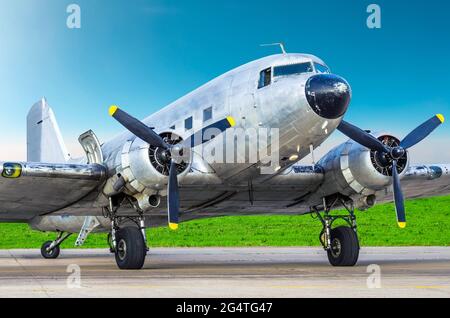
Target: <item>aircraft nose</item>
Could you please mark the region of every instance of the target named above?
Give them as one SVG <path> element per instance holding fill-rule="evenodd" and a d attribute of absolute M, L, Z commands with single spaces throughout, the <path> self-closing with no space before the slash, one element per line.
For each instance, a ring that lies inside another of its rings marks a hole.
<path fill-rule="evenodd" d="M 336 119 L 344 115 L 348 108 L 351 98 L 351 90 L 350 86 L 344 78 L 331 74 L 321 74 L 310 77 L 305 85 L 306 97 L 310 106 L 314 111 L 315 113 L 324 118 L 329 119 Z"/>

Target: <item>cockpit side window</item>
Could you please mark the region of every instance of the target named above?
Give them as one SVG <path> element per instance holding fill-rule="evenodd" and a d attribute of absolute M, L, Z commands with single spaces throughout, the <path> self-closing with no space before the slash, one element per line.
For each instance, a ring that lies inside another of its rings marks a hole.
<path fill-rule="evenodd" d="M 258 89 L 265 87 L 271 84 L 272 70 L 271 68 L 268 68 L 260 72 L 260 77 L 258 85 Z"/>
<path fill-rule="evenodd" d="M 314 63 L 315 68 L 317 73 L 327 73 L 327 74 L 331 73 L 329 68 L 323 65 L 318 63 Z"/>
<path fill-rule="evenodd" d="M 311 62 L 305 62 L 307 63 L 302 63 L 286 65 L 274 67 L 274 77 L 280 77 L 284 76 L 297 75 L 305 73 L 310 73 L 314 71 L 313 67 Z"/>

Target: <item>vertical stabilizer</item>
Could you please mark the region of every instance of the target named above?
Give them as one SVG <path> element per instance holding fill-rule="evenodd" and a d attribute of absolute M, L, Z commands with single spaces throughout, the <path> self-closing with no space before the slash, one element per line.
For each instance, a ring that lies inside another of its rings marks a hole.
<path fill-rule="evenodd" d="M 57 163 L 66 163 L 70 158 L 70 156 L 65 145 L 58 125 L 54 113 L 47 103 L 46 99 L 44 97 L 42 100 L 33 105 L 28 114 L 27 119 L 27 162 L 34 162 Z"/>

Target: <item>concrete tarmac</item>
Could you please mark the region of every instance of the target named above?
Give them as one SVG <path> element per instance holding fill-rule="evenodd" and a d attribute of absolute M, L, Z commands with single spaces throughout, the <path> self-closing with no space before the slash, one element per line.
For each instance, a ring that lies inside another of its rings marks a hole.
<path fill-rule="evenodd" d="M 175 297 L 179 298 L 216 297 L 260 298 L 271 297 L 443 297 L 450 297 L 450 248 L 432 247 L 413 247 L 408 248 L 362 248 L 358 266 L 351 268 L 334 268 L 329 265 L 324 251 L 317 248 L 164 248 L 152 249 L 148 255 L 144 269 L 139 271 L 121 271 L 117 269 L 113 255 L 104 250 L 62 250 L 58 260 L 42 260 L 39 250 L 0 250 L 0 297 Z"/>

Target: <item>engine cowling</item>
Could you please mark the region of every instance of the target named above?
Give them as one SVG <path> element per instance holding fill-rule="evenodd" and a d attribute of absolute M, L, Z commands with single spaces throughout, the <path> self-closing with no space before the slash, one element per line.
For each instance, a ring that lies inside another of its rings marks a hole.
<path fill-rule="evenodd" d="M 392 159 L 385 155 L 369 149 L 351 140 L 335 148 L 322 158 L 318 163 L 325 173 L 324 182 L 320 187 L 316 193 L 322 197 L 339 194 L 352 198 L 357 208 L 364 209 L 371 207 L 376 203 L 375 192 L 385 189 L 392 184 Z M 390 146 L 395 146 L 400 144 L 399 139 L 389 134 L 372 134 L 376 137 L 383 143 Z M 399 161 L 397 165 L 400 176 L 405 174 L 409 165 L 409 157 L 407 152 Z"/>
<path fill-rule="evenodd" d="M 136 199 L 141 209 L 145 210 L 159 206 L 161 196 L 166 196 L 170 164 L 171 160 L 170 153 L 161 148 L 151 146 L 137 137 L 125 143 L 123 147 L 116 152 L 107 163 L 109 167 L 114 167 L 115 174 L 109 178 L 104 188 L 103 193 L 105 196 L 110 197 L 122 192 Z M 168 132 L 160 134 L 166 142 L 173 145 L 180 143 L 183 139 L 176 134 Z M 178 165 L 178 176 L 183 175 L 187 173 L 190 165 L 184 162 Z"/>

